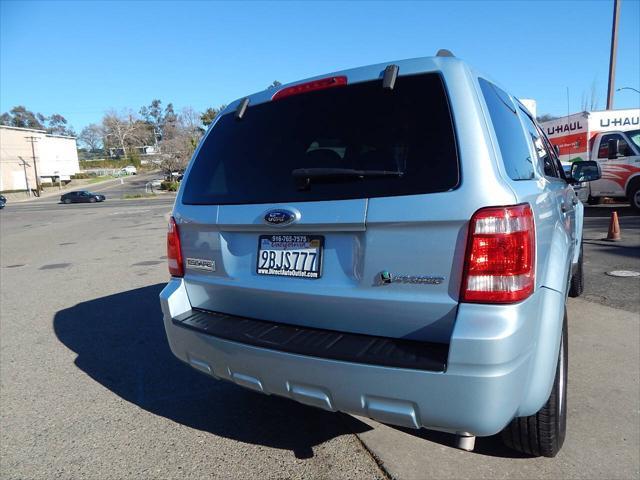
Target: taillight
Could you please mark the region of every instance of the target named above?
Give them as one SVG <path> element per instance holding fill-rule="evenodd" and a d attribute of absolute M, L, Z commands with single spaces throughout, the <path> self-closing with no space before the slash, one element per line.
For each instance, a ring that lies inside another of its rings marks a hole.
<path fill-rule="evenodd" d="M 167 252 L 169 271 L 172 276 L 179 277 L 184 277 L 184 272 L 183 261 L 182 257 L 180 240 L 178 227 L 173 217 L 171 217 L 168 224 L 167 241 Z"/>
<path fill-rule="evenodd" d="M 335 76 L 308 82 L 284 88 L 275 93 L 272 97 L 272 100 L 278 100 L 290 96 L 335 87 L 347 85 L 347 76 Z"/>
<path fill-rule="evenodd" d="M 477 303 L 514 303 L 525 299 L 534 291 L 535 279 L 535 230 L 532 209 L 527 203 L 513 206 L 484 208 L 476 212 L 471 218 L 462 286 L 461 301 Z"/>

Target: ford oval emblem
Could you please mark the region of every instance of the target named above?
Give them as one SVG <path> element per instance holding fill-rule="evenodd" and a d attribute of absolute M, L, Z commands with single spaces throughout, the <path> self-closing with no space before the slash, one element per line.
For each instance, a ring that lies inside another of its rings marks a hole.
<path fill-rule="evenodd" d="M 267 212 L 264 216 L 264 220 L 267 224 L 275 226 L 285 226 L 290 224 L 297 220 L 298 216 L 295 212 L 289 210 L 281 209 L 275 209 Z"/>

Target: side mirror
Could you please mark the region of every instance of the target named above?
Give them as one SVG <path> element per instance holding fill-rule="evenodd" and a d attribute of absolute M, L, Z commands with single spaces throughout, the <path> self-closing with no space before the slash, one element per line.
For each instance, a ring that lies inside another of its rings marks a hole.
<path fill-rule="evenodd" d="M 572 183 L 590 182 L 601 178 L 601 168 L 598 162 L 594 161 L 579 161 L 573 163 L 571 166 L 571 179 Z"/>
<path fill-rule="evenodd" d="M 619 148 L 619 139 L 609 139 L 608 142 L 608 159 L 616 159 L 618 158 Z"/>

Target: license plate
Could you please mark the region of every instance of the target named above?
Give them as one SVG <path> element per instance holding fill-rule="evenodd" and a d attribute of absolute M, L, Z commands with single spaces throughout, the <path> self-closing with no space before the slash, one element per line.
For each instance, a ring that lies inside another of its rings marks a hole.
<path fill-rule="evenodd" d="M 289 234 L 287 235 L 261 235 L 259 239 L 257 261 L 257 273 L 263 275 L 270 275 L 317 279 L 321 277 L 322 254 L 324 237 L 316 235 L 303 235 Z"/>

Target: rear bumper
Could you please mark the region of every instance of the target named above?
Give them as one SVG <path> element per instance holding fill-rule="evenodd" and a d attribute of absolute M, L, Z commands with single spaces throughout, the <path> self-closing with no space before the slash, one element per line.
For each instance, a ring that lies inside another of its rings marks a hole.
<path fill-rule="evenodd" d="M 548 398 L 551 387 L 559 342 L 554 340 L 555 316 L 560 315 L 560 329 L 564 300 L 560 293 L 543 287 L 524 302 L 510 306 L 460 305 L 450 345 L 446 372 L 437 372 L 349 362 L 284 352 L 226 340 L 181 326 L 172 320 L 192 310 L 182 279 L 172 279 L 160 295 L 165 327 L 171 349 L 177 357 L 205 373 L 263 393 L 280 395 L 310 405 L 332 411 L 337 410 L 373 418 L 382 422 L 413 428 L 425 427 L 449 431 L 467 432 L 481 436 L 496 434 L 515 416 L 528 415 L 538 410 Z"/>

